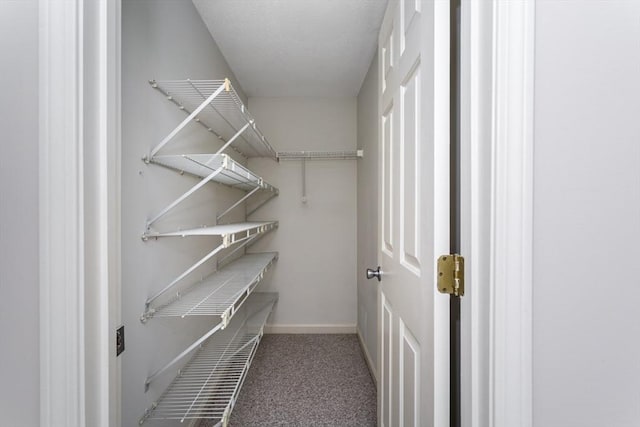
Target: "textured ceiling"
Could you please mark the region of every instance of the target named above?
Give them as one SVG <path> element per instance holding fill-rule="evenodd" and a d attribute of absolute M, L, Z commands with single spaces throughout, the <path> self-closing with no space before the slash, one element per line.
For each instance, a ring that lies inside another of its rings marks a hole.
<path fill-rule="evenodd" d="M 386 5 L 387 0 L 192 0 L 212 35 L 248 96 L 353 96 L 357 95 L 377 46 L 377 36 Z"/>

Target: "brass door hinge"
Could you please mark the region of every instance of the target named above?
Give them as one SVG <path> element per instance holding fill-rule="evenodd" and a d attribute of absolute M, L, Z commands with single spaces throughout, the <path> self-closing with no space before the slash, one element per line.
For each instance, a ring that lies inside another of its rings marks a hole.
<path fill-rule="evenodd" d="M 437 264 L 438 270 L 437 285 L 439 292 L 460 297 L 464 295 L 464 259 L 461 255 L 455 254 L 439 256 Z"/>

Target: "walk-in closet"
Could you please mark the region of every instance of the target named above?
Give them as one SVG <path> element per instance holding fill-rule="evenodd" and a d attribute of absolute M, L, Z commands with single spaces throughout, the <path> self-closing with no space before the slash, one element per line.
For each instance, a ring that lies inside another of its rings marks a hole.
<path fill-rule="evenodd" d="M 357 239 L 377 229 L 375 166 L 377 162 L 377 39 L 387 2 L 155 1 L 126 0 L 122 2 L 122 313 L 127 346 L 122 358 L 122 425 L 275 425 L 279 422 L 307 425 L 315 423 L 373 425 L 377 416 L 375 376 L 377 284 L 366 279 L 358 263 L 377 264 L 375 237 Z"/>

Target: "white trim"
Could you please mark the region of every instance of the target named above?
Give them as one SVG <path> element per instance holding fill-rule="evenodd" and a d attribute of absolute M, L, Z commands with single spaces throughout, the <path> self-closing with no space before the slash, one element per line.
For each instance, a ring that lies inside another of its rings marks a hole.
<path fill-rule="evenodd" d="M 371 358 L 370 354 L 367 348 L 363 337 L 359 328 L 356 328 L 356 333 L 361 348 L 364 355 L 364 357 L 372 378 L 377 388 L 378 382 L 376 370 Z"/>
<path fill-rule="evenodd" d="M 490 310 L 489 425 L 497 427 L 530 427 L 532 422 L 532 218 L 533 184 L 532 168 L 533 150 L 534 0 L 516 2 L 495 0 L 493 4 L 493 83 L 492 176 L 491 192 L 492 210 L 491 221 Z"/>
<path fill-rule="evenodd" d="M 83 129 L 83 41 L 82 36 L 84 4 L 82 0 L 39 0 L 39 87 L 40 91 L 39 114 L 39 162 L 40 292 L 40 426 L 84 426 L 84 393 L 85 381 L 84 358 L 84 244 Z"/>
<path fill-rule="evenodd" d="M 489 295 L 489 269 L 491 257 L 490 244 L 491 190 L 492 104 L 493 100 L 491 88 L 492 76 L 492 37 L 493 33 L 492 2 L 463 2 L 461 18 L 461 68 L 462 96 L 461 138 L 461 252 L 466 258 L 466 289 L 461 308 L 461 344 L 462 364 L 461 369 L 462 427 L 489 427 Z"/>
<path fill-rule="evenodd" d="M 120 361 L 115 354 L 115 330 L 120 324 L 120 122 L 120 1 L 98 2 L 84 0 L 85 4 L 83 37 L 86 55 L 83 62 L 86 85 L 84 89 L 84 144 L 85 232 L 85 313 L 86 425 L 101 427 L 120 426 Z"/>
<path fill-rule="evenodd" d="M 115 356 L 115 326 L 119 323 L 120 309 L 120 175 L 120 1 L 98 2 L 83 0 L 39 0 L 39 78 L 40 246 L 40 426 L 120 426 L 120 368 Z"/>
<path fill-rule="evenodd" d="M 356 324 L 274 324 L 267 324 L 264 328 L 264 333 L 267 334 L 356 334 Z"/>

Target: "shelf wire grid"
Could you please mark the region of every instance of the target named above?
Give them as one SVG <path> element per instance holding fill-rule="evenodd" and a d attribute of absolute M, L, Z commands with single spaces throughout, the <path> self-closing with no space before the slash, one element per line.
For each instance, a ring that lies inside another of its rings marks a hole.
<path fill-rule="evenodd" d="M 267 232 L 274 229 L 278 226 L 278 221 L 264 221 L 262 222 L 248 222 L 211 226 L 206 226 L 195 228 L 164 232 L 152 231 L 145 233 L 145 237 L 149 238 L 160 237 L 176 237 L 199 236 L 219 236 L 223 238 L 225 242 L 225 247 L 229 246 L 237 241 L 241 241 L 254 235 Z"/>
<path fill-rule="evenodd" d="M 177 171 L 181 173 L 186 173 L 201 178 L 206 178 L 214 171 L 222 167 L 222 172 L 214 177 L 212 181 L 216 182 L 235 188 L 247 191 L 257 188 L 264 189 L 273 192 L 279 192 L 276 188 L 269 184 L 264 182 L 262 178 L 251 171 L 225 154 L 181 154 L 179 155 L 156 155 L 150 161 L 154 163 Z"/>
<path fill-rule="evenodd" d="M 277 299 L 277 294 L 269 293 L 253 294 L 248 312 L 253 313 L 242 319 L 235 319 L 226 331 L 226 336 L 212 336 L 185 366 L 157 401 L 148 409 L 140 420 L 141 425 L 148 419 L 176 419 L 182 422 L 188 419 L 208 419 L 219 420 L 219 424 L 225 424 L 233 408 L 262 336 L 264 325 Z"/>
<path fill-rule="evenodd" d="M 245 299 L 250 295 L 277 258 L 277 252 L 261 253 L 247 254 L 231 262 L 207 278 L 191 287 L 181 294 L 176 295 L 166 303 L 161 305 L 144 315 L 146 318 L 157 317 L 217 316 L 221 316 L 221 322 L 228 322 Z"/>
<path fill-rule="evenodd" d="M 226 80 L 154 80 L 150 81 L 152 87 L 160 91 L 171 101 L 177 105 L 188 114 L 195 110 L 212 94 L 222 86 L 227 85 L 228 90 L 224 90 L 210 102 L 210 104 L 197 115 L 195 120 L 201 123 L 209 130 L 216 133 L 222 140 L 227 141 L 241 129 L 245 124 L 250 123 L 249 128 L 231 145 L 247 157 L 276 157 L 276 153 L 255 123 L 255 121 L 246 108 L 232 85 Z"/>

